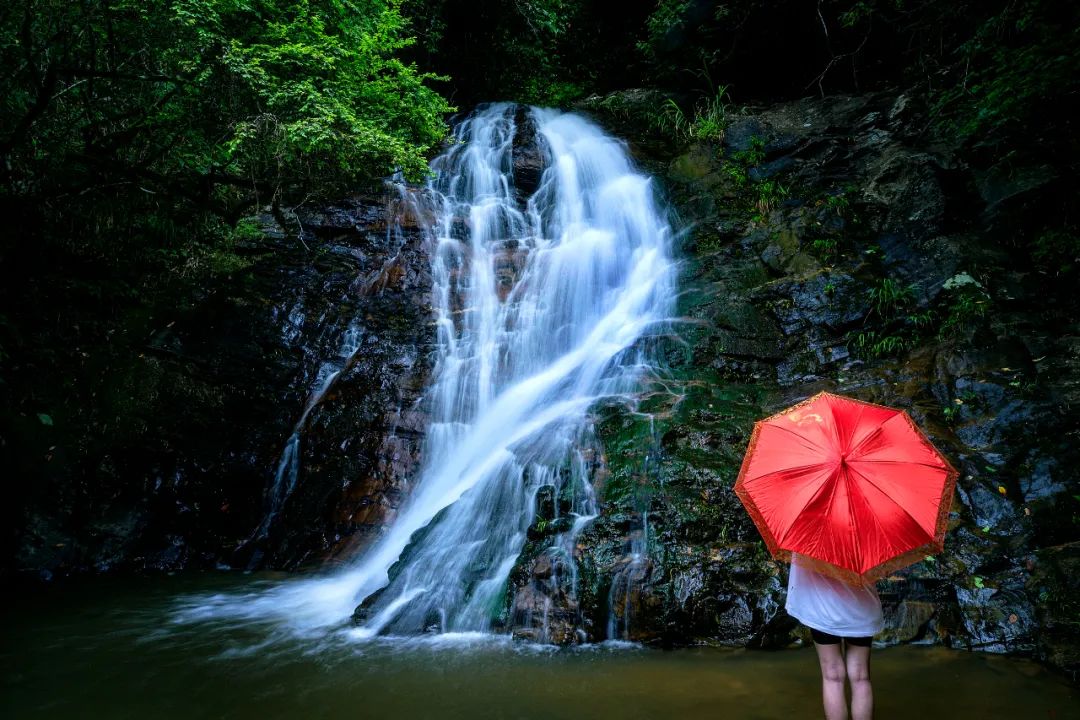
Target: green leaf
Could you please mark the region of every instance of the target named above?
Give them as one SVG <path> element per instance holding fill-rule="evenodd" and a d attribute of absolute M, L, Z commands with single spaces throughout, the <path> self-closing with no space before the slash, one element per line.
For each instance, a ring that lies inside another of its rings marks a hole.
<path fill-rule="evenodd" d="M 983 578 L 979 576 L 973 576 L 973 582 L 975 587 L 981 589 L 985 587 Z"/>
<path fill-rule="evenodd" d="M 52 417 L 50 415 L 43 413 L 38 413 L 37 416 L 40 422 L 44 425 L 49 426 L 53 426 L 54 424 Z"/>

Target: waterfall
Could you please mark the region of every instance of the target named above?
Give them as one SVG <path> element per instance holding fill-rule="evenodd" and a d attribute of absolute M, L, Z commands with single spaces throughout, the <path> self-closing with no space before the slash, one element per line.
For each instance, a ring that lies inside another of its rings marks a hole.
<path fill-rule="evenodd" d="M 293 584 L 235 604 L 233 614 L 273 613 L 295 627 L 323 627 L 340 622 L 363 602 L 357 637 L 423 632 L 486 632 L 507 602 L 507 581 L 526 541 L 538 488 L 549 485 L 569 503 L 570 527 L 555 542 L 572 556 L 572 538 L 598 511 L 580 456 L 583 439 L 591 433 L 590 412 L 599 401 L 633 397 L 651 361 L 642 341 L 672 316 L 675 289 L 669 224 L 656 205 L 650 179 L 634 169 L 624 146 L 583 117 L 554 110 L 494 104 L 482 107 L 458 125 L 448 150 L 434 161 L 426 192 L 405 194 L 419 205 L 414 216 L 425 219 L 433 270 L 437 358 L 426 400 L 431 416 L 414 491 L 383 535 L 347 568 L 330 577 Z M 525 146 L 544 168 L 537 178 L 513 170 Z M 230 601 L 218 599 L 216 610 L 228 614 Z"/>

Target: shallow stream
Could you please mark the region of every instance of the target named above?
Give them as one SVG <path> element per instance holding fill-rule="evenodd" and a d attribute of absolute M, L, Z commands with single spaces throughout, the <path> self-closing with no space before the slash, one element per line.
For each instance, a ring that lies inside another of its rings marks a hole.
<path fill-rule="evenodd" d="M 304 633 L 283 632 L 278 622 L 223 620 L 209 612 L 200 620 L 199 609 L 214 598 L 252 592 L 293 581 L 279 576 L 220 573 L 123 581 L 113 579 L 63 586 L 20 597 L 6 607 L 0 718 L 436 718 L 535 718 L 549 720 L 564 718 L 713 718 L 754 719 L 819 717 L 818 672 L 813 650 L 806 648 L 767 652 L 704 648 L 662 652 L 622 643 L 566 649 L 516 643 L 498 635 L 446 634 L 422 638 L 360 638 L 347 626 Z M 1031 661 L 927 647 L 897 647 L 874 651 L 872 662 L 879 719 L 1080 718 L 1080 690 Z"/>

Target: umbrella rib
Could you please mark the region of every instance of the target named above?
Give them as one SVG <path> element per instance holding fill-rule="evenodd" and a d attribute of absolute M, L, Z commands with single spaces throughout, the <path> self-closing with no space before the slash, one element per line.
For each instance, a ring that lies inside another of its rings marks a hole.
<path fill-rule="evenodd" d="M 875 525 L 878 530 L 880 536 L 885 536 L 884 529 L 878 519 L 876 514 L 870 513 L 869 515 L 870 519 Z M 865 496 L 860 491 L 860 495 L 865 503 L 869 506 L 869 504 L 866 500 Z M 859 572 L 860 576 L 863 574 L 862 567 L 861 562 Z M 856 536 L 856 542 L 858 542 L 859 535 L 856 531 L 855 538 Z M 863 473 L 858 473 L 864 478 L 865 480 L 865 476 L 861 474 Z"/>
<path fill-rule="evenodd" d="M 892 460 L 882 459 L 878 460 L 858 458 L 852 459 L 849 458 L 849 464 L 854 463 L 881 464 L 906 465 L 912 465 L 921 466 L 937 470 L 947 470 L 942 464 L 934 464 L 916 460 L 904 461 L 906 460 Z"/>
<path fill-rule="evenodd" d="M 786 467 L 781 470 L 771 470 L 750 478 L 743 479 L 743 485 L 744 485 L 781 473 L 789 473 L 795 471 L 804 471 L 815 468 L 819 468 L 828 464 L 827 462 L 815 463 L 797 466 Z"/>
<path fill-rule="evenodd" d="M 916 527 L 925 532 L 925 530 L 921 524 L 904 506 L 900 504 L 894 499 L 879 485 L 866 475 L 851 467 L 852 472 L 858 473 L 866 482 L 876 488 L 885 497 L 904 513 L 912 522 Z M 930 539 L 933 540 L 934 535 L 930 533 Z M 876 523 L 876 515 L 872 515 L 875 519 Z M 878 523 L 878 528 L 882 527 Z"/>
<path fill-rule="evenodd" d="M 834 475 L 830 475 L 821 483 L 821 487 L 809 498 L 794 516 L 797 519 L 814 500 L 818 498 L 826 487 L 830 484 L 829 481 Z M 778 546 L 782 546 L 786 541 L 789 534 L 790 534 L 796 523 L 793 521 L 786 530 L 783 537 L 778 539 Z M 829 503 L 831 508 L 832 493 L 830 493 Z"/>
<path fill-rule="evenodd" d="M 902 411 L 896 414 L 883 420 L 870 432 L 852 448 L 848 452 L 849 457 L 855 455 L 860 448 L 871 439 L 877 436 L 881 428 L 886 424 L 892 421 L 898 417 L 906 417 Z M 908 421 L 914 428 L 913 424 L 908 416 Z"/>
<path fill-rule="evenodd" d="M 835 478 L 835 481 L 831 483 L 830 491 L 826 511 L 825 518 L 830 518 L 832 514 L 831 512 L 836 496 L 837 487 L 843 474 L 842 468 L 838 465 L 831 477 Z M 850 500 L 848 501 L 849 509 L 849 515 L 851 505 Z M 848 494 L 850 498 L 850 488 L 848 488 Z M 857 541 L 857 533 L 856 535 L 856 543 Z"/>
<path fill-rule="evenodd" d="M 814 442 L 805 436 L 785 427 L 778 425 L 771 424 L 768 426 L 793 435 L 800 440 L 809 445 L 814 449 L 827 453 L 831 453 L 832 451 Z"/>
<path fill-rule="evenodd" d="M 864 406 L 860 404 L 858 407 L 858 414 L 854 420 L 851 423 L 847 436 L 841 439 L 841 448 L 847 447 L 850 441 L 854 436 L 859 423 L 863 417 L 864 411 Z M 852 448 L 847 451 L 849 455 L 854 452 L 854 448 Z M 866 438 L 865 438 L 854 447 L 857 447 L 863 443 Z M 870 434 L 873 434 L 872 430 Z"/>
<path fill-rule="evenodd" d="M 845 483 L 848 493 L 848 512 L 850 525 L 853 530 L 853 535 L 855 547 L 855 557 L 861 559 L 862 558 L 861 535 L 858 531 L 858 523 L 854 511 L 853 503 L 851 499 L 857 490 L 863 502 L 867 505 L 869 505 L 861 491 L 852 483 L 850 474 L 845 477 Z M 861 576 L 862 570 L 862 565 L 860 561 L 857 570 Z M 848 473 L 855 472 L 848 465 Z M 841 469 L 839 474 L 843 475 L 843 470 Z"/>
<path fill-rule="evenodd" d="M 871 439 L 878 435 L 881 427 L 889 420 L 887 419 L 876 426 L 869 432 L 853 447 L 848 450 L 848 456 L 850 457 L 855 456 L 859 449 Z"/>

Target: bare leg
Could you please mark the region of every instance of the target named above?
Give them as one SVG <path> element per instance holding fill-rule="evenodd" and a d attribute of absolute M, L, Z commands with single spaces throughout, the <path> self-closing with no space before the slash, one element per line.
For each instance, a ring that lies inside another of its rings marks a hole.
<path fill-rule="evenodd" d="M 845 687 L 846 670 L 840 644 L 827 645 L 815 644 L 822 675 L 822 684 L 823 702 L 826 720 L 848 720 L 848 714 Z"/>
<path fill-rule="evenodd" d="M 863 647 L 848 645 L 845 652 L 847 678 L 851 685 L 851 712 L 852 720 L 871 720 L 873 713 L 873 698 L 870 674 L 870 647 Z"/>

